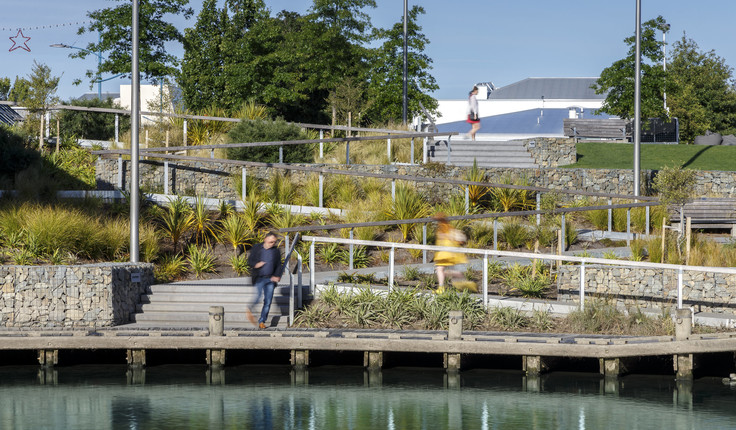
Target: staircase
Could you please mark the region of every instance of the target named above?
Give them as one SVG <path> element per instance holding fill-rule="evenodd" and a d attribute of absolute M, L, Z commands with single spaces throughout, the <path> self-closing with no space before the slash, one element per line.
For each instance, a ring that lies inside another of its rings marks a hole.
<path fill-rule="evenodd" d="M 179 328 L 183 327 L 200 328 L 208 326 L 210 306 L 223 306 L 225 314 L 225 328 L 250 328 L 255 327 L 246 319 L 245 308 L 255 300 L 256 291 L 248 278 L 233 278 L 183 282 L 150 286 L 147 294 L 142 295 L 141 301 L 132 319 L 137 326 L 156 327 L 170 327 Z M 270 327 L 286 327 L 288 323 L 289 307 L 289 286 L 280 284 L 276 288 L 266 325 Z M 258 319 L 262 305 L 262 300 L 254 306 L 253 313 Z M 295 308 L 298 307 L 297 298 L 295 294 Z"/>
<path fill-rule="evenodd" d="M 482 141 L 458 140 L 452 139 L 451 144 L 450 161 L 448 162 L 446 140 L 428 143 L 428 160 L 458 166 L 472 166 L 475 159 L 479 167 L 487 168 L 491 167 L 512 168 L 538 168 L 531 155 L 524 146 L 523 142 L 513 141 Z"/>

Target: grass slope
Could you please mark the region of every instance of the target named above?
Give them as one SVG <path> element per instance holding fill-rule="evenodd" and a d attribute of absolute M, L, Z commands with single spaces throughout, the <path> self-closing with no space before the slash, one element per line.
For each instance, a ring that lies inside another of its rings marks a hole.
<path fill-rule="evenodd" d="M 658 170 L 665 167 L 680 167 L 699 170 L 709 170 L 736 171 L 736 146 L 669 145 L 649 144 L 641 144 L 641 168 L 648 170 Z M 562 167 L 571 168 L 614 169 L 633 169 L 633 144 L 623 143 L 580 142 L 577 145 L 577 163 Z"/>

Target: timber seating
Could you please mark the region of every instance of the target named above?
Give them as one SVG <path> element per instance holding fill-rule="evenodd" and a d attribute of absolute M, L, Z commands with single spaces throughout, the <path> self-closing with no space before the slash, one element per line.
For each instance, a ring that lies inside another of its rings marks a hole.
<path fill-rule="evenodd" d="M 691 217 L 691 227 L 697 229 L 730 229 L 733 236 L 736 234 L 736 207 L 736 199 L 732 198 L 698 198 L 685 204 L 684 209 L 684 218 Z M 674 209 L 669 213 L 670 219 L 672 225 L 679 225 L 680 217 L 678 210 Z"/>
<path fill-rule="evenodd" d="M 563 132 L 565 136 L 577 139 L 606 140 L 627 141 L 626 130 L 626 121 L 622 119 L 576 119 L 568 118 L 563 120 Z"/>

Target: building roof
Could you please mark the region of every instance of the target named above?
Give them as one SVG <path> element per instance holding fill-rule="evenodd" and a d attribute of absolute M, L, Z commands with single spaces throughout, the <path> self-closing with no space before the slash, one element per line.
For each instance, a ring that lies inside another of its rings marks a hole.
<path fill-rule="evenodd" d="M 19 121 L 23 120 L 23 117 L 18 113 L 10 106 L 2 104 L 0 104 L 0 122 L 7 124 L 12 125 Z"/>
<path fill-rule="evenodd" d="M 481 117 L 481 129 L 478 133 L 491 134 L 512 134 L 535 135 L 563 135 L 563 119 L 568 118 L 569 109 L 534 109 L 492 116 Z M 437 125 L 439 132 L 454 132 L 467 133 L 471 127 L 465 120 Z M 598 118 L 610 118 L 611 116 L 604 113 L 597 113 L 592 109 L 586 109 L 580 117 L 585 119 Z"/>
<path fill-rule="evenodd" d="M 83 101 L 92 100 L 98 99 L 98 93 L 86 93 L 76 99 L 77 100 Z M 120 98 L 120 93 L 103 92 L 101 95 L 103 100 L 111 99 L 115 99 Z"/>
<path fill-rule="evenodd" d="M 555 99 L 562 100 L 601 100 L 605 99 L 605 94 L 596 94 L 591 87 L 596 82 L 598 78 L 594 77 L 580 77 L 576 78 L 529 78 L 497 89 L 491 93 L 488 99 L 495 100 L 527 100 L 531 99 L 538 100 L 542 99 L 551 100 Z"/>

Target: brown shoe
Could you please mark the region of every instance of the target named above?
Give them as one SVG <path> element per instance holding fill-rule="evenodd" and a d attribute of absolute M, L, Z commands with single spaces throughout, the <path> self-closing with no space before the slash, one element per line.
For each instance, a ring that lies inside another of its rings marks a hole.
<path fill-rule="evenodd" d="M 259 322 L 259 329 L 266 329 L 266 327 L 265 323 L 261 322 L 260 324 Z"/>
<path fill-rule="evenodd" d="M 256 319 L 250 310 L 250 309 L 247 308 L 246 311 L 246 316 L 250 323 L 254 325 L 257 325 L 257 321 Z"/>

